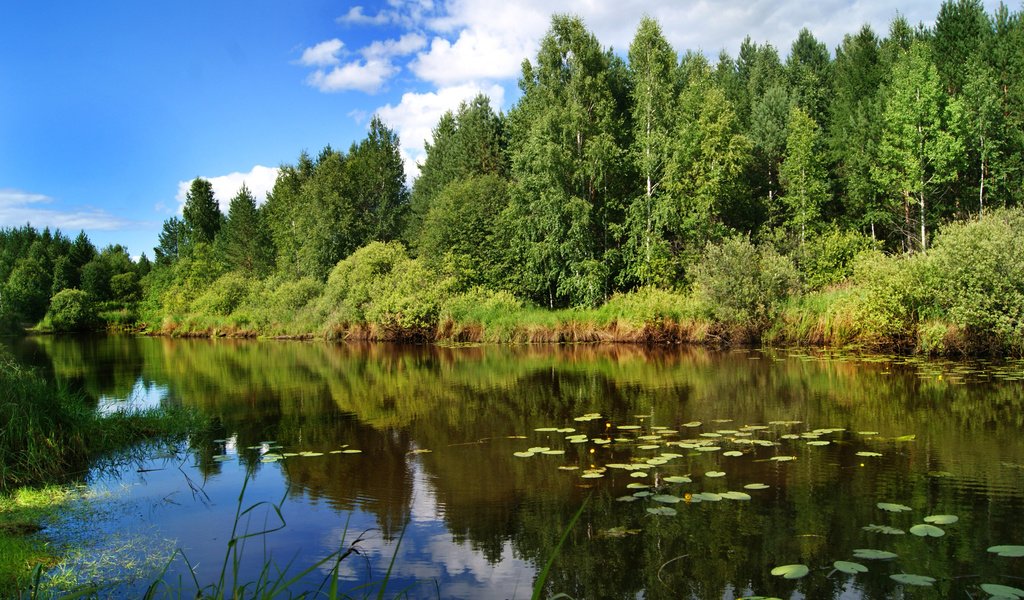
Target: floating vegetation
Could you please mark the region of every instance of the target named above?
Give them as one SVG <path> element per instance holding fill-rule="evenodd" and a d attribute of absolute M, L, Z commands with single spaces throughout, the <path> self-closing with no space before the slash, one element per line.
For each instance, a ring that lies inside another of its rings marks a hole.
<path fill-rule="evenodd" d="M 912 526 L 909 530 L 911 534 L 921 537 L 941 537 L 945 535 L 945 531 L 931 524 L 920 524 Z"/>
<path fill-rule="evenodd" d="M 657 495 L 653 495 L 649 498 L 653 501 L 668 504 L 673 504 L 678 503 L 683 499 L 677 496 L 664 494 Z"/>
<path fill-rule="evenodd" d="M 902 573 L 890 575 L 890 578 L 902 584 L 916 586 L 927 587 L 931 587 L 936 580 L 934 578 L 926 576 L 913 574 Z"/>
<path fill-rule="evenodd" d="M 753 490 L 762 490 L 770 488 L 770 486 L 766 484 L 760 483 L 753 483 L 744 485 L 744 489 Z"/>
<path fill-rule="evenodd" d="M 890 560 L 898 557 L 898 555 L 891 552 L 874 549 L 854 549 L 854 557 L 869 560 Z"/>
<path fill-rule="evenodd" d="M 880 457 L 884 455 L 878 452 L 870 451 L 858 451 L 855 456 L 864 457 Z"/>
<path fill-rule="evenodd" d="M 771 574 L 775 576 L 779 576 L 785 579 L 798 579 L 804 577 L 809 573 L 809 569 L 806 565 L 800 564 L 790 564 L 776 567 L 771 570 Z"/>
<path fill-rule="evenodd" d="M 880 533 L 888 535 L 905 535 L 906 532 L 901 529 L 896 528 L 884 525 L 878 525 L 873 524 L 862 527 L 863 530 L 874 533 Z"/>
<path fill-rule="evenodd" d="M 535 455 L 535 453 L 530 451 L 517 451 L 519 452 L 514 452 L 513 455 L 520 458 L 526 458 L 531 457 Z"/>
<path fill-rule="evenodd" d="M 743 456 L 743 452 L 734 450 L 732 451 L 727 451 L 723 453 L 723 456 L 730 457 L 739 457 Z"/>
<path fill-rule="evenodd" d="M 814 440 L 807 442 L 807 445 L 812 446 L 825 446 L 830 445 L 831 442 L 827 440 Z"/>
<path fill-rule="evenodd" d="M 705 473 L 705 477 L 712 478 L 718 478 L 723 477 L 727 474 L 726 473 L 721 471 L 709 471 Z"/>
<path fill-rule="evenodd" d="M 797 460 L 797 456 L 775 456 L 768 459 L 777 462 L 788 462 Z"/>
<path fill-rule="evenodd" d="M 647 512 L 654 515 L 661 516 L 674 516 L 678 514 L 676 510 L 672 508 L 668 507 L 651 507 L 647 508 Z"/>
<path fill-rule="evenodd" d="M 1001 557 L 1006 557 L 1017 558 L 1024 557 L 1024 546 L 1020 545 L 996 545 L 988 548 L 987 551 L 995 554 Z"/>
<path fill-rule="evenodd" d="M 980 586 L 983 591 L 998 599 L 1009 599 L 1014 600 L 1024 598 L 1024 589 L 997 584 L 983 583 Z"/>
<path fill-rule="evenodd" d="M 586 422 L 596 420 L 603 418 L 600 413 L 587 413 L 587 414 L 580 416 L 574 418 L 574 421 L 581 422 Z"/>
<path fill-rule="evenodd" d="M 879 509 L 889 512 L 893 512 L 896 513 L 901 512 L 912 511 L 911 507 L 905 505 L 893 503 L 881 502 L 876 505 Z"/>
<path fill-rule="evenodd" d="M 859 563 L 847 561 L 835 561 L 833 564 L 834 568 L 839 571 L 844 573 L 854 575 L 860 573 L 868 572 L 868 568 L 865 566 Z"/>
<path fill-rule="evenodd" d="M 686 483 L 692 483 L 691 477 L 686 476 L 670 476 L 662 478 L 664 482 L 671 483 L 679 484 Z"/>
<path fill-rule="evenodd" d="M 737 491 L 729 491 L 720 494 L 721 497 L 726 499 L 738 501 L 747 501 L 753 499 L 750 495 L 746 493 Z"/>

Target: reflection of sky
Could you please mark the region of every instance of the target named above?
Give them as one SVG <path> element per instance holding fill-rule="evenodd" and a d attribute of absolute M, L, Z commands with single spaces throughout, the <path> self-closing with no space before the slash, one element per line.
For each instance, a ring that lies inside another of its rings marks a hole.
<path fill-rule="evenodd" d="M 288 483 L 280 464 L 263 464 L 245 483 L 245 467 L 238 462 L 234 445 L 221 443 L 220 449 L 229 460 L 220 464 L 221 471 L 204 480 L 190 457 L 154 459 L 142 465 L 134 465 L 116 478 L 97 481 L 92 487 L 114 497 L 121 510 L 100 510 L 83 534 L 80 524 L 65 524 L 68 539 L 93 540 L 90 555 L 117 553 L 114 540 L 130 536 L 142 539 L 137 545 L 166 556 L 178 549 L 187 561 L 175 557 L 163 581 L 191 583 L 190 564 L 203 584 L 215 581 L 220 574 L 235 518 L 240 488 L 246 486 L 242 509 L 262 503 L 239 522 L 238 534 L 274 528 L 279 522 L 271 504 L 279 504 L 286 528 L 247 540 L 238 574 L 240 582 L 257 580 L 267 556 L 272 556 L 274 565 L 282 566 L 294 560 L 290 574 L 295 574 L 316 560 L 347 546 L 362 535 L 357 554 L 350 555 L 338 568 L 342 591 L 383 582 L 393 555 L 395 559 L 385 597 L 434 598 L 529 598 L 534 575 L 533 565 L 516 557 L 507 541 L 500 562 L 493 564 L 467 542 L 456 542 L 446 527 L 433 487 L 418 460 L 410 460 L 413 491 L 408 524 L 402 539 L 385 540 L 378 528 L 377 516 L 363 509 L 359 498 L 350 512 L 340 513 L 328 504 L 286 491 Z M 307 576 L 293 592 L 316 588 L 328 577 L 332 562 Z M 131 598 L 156 577 L 150 573 L 116 592 Z M 376 588 L 370 587 L 355 593 L 376 595 Z M 185 597 L 194 592 L 192 583 L 182 591 Z M 192 493 L 190 485 L 203 488 L 201 493 Z M 53 532 L 59 540 L 61 535 L 59 524 Z M 112 571 L 101 578 L 119 578 Z M 233 560 L 228 565 L 230 580 Z M 317 460 L 298 457 L 290 460 Z"/>
<path fill-rule="evenodd" d="M 102 415 L 109 415 L 121 411 L 142 410 L 156 408 L 160 406 L 162 400 L 167 396 L 168 390 L 167 386 L 158 385 L 152 382 L 147 384 L 140 376 L 136 381 L 127 397 L 102 395 L 99 399 L 97 411 Z"/>

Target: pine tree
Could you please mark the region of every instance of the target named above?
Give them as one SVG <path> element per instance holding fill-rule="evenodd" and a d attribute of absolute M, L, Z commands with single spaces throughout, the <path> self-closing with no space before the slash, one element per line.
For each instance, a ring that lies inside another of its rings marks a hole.
<path fill-rule="evenodd" d="M 255 198 L 244 183 L 234 198 L 230 201 L 228 214 L 219 239 L 222 257 L 230 269 L 240 271 L 248 275 L 264 275 L 271 269 L 273 257 L 272 241 L 257 209 Z"/>
<path fill-rule="evenodd" d="M 214 195 L 212 185 L 209 181 L 201 178 L 195 178 L 192 182 L 189 190 L 186 195 L 186 201 L 183 208 L 183 220 L 185 231 L 185 239 L 190 246 L 199 243 L 213 243 L 224 219 Z"/>

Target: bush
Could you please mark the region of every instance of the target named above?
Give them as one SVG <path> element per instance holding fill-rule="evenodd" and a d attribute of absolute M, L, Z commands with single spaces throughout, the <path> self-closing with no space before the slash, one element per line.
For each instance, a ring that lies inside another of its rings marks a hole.
<path fill-rule="evenodd" d="M 713 320 L 731 326 L 741 326 L 756 332 L 762 331 L 776 315 L 783 301 L 799 291 L 799 279 L 797 271 L 791 260 L 779 254 L 770 246 L 755 247 L 746 236 L 735 236 L 718 245 L 710 245 L 694 272 L 694 291 L 697 299 L 705 304 L 705 309 Z"/>
<path fill-rule="evenodd" d="M 95 328 L 98 324 L 98 318 L 95 305 L 89 294 L 84 291 L 76 289 L 63 289 L 52 297 L 49 310 L 44 318 L 43 324 L 45 328 L 60 332 L 86 331 Z"/>
<path fill-rule="evenodd" d="M 867 236 L 855 231 L 841 230 L 837 227 L 833 226 L 818 236 L 814 236 L 803 244 L 796 253 L 798 265 L 806 287 L 814 290 L 842 282 L 852 276 L 854 258 L 863 251 L 879 248 L 879 243 Z"/>
<path fill-rule="evenodd" d="M 203 315 L 228 316 L 249 297 L 252 291 L 254 282 L 243 274 L 236 272 L 229 272 L 218 279 L 201 295 L 195 301 L 194 310 Z"/>
<path fill-rule="evenodd" d="M 927 305 L 924 299 L 930 294 L 924 287 L 926 264 L 924 255 L 906 255 L 890 257 L 877 250 L 871 250 L 858 255 L 854 261 L 854 274 L 852 279 L 856 290 L 855 296 L 849 299 L 850 308 L 861 328 L 860 339 L 869 344 L 902 347 L 907 347 L 922 316 L 927 316 Z"/>
<path fill-rule="evenodd" d="M 142 294 L 142 289 L 140 284 L 138 275 L 133 272 L 126 272 L 115 275 L 110 278 L 111 299 L 125 303 L 130 303 L 140 301 Z"/>

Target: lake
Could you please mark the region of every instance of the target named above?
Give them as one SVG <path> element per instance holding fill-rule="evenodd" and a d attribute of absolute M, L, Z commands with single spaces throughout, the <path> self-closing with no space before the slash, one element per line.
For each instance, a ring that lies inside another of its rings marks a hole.
<path fill-rule="evenodd" d="M 386 584 L 385 598 L 529 598 L 538 574 L 553 556 L 544 596 L 563 593 L 573 598 L 983 598 L 982 584 L 1024 587 L 1024 510 L 1024 362 L 954 362 L 785 350 L 712 351 L 695 348 L 648 348 L 630 345 L 433 347 L 282 341 L 192 340 L 110 337 L 34 337 L 9 343 L 17 357 L 88 395 L 102 411 L 163 404 L 193 407 L 212 419 L 213 430 L 193 440 L 144 445 L 127 456 L 105 458 L 86 475 L 92 509 L 52 524 L 46 532 L 58 542 L 86 549 L 75 558 L 81 579 L 111 583 L 110 593 L 133 597 L 165 568 L 163 593 L 190 597 L 222 574 L 255 583 L 266 565 L 295 574 L 325 557 L 354 548 L 336 568 L 341 590 L 355 597 L 374 596 Z M 314 590 L 326 581 L 335 562 L 328 561 L 297 580 L 291 590 Z M 233 531 L 252 535 L 228 550 Z M 559 549 L 559 542 L 576 513 L 580 516 Z"/>

